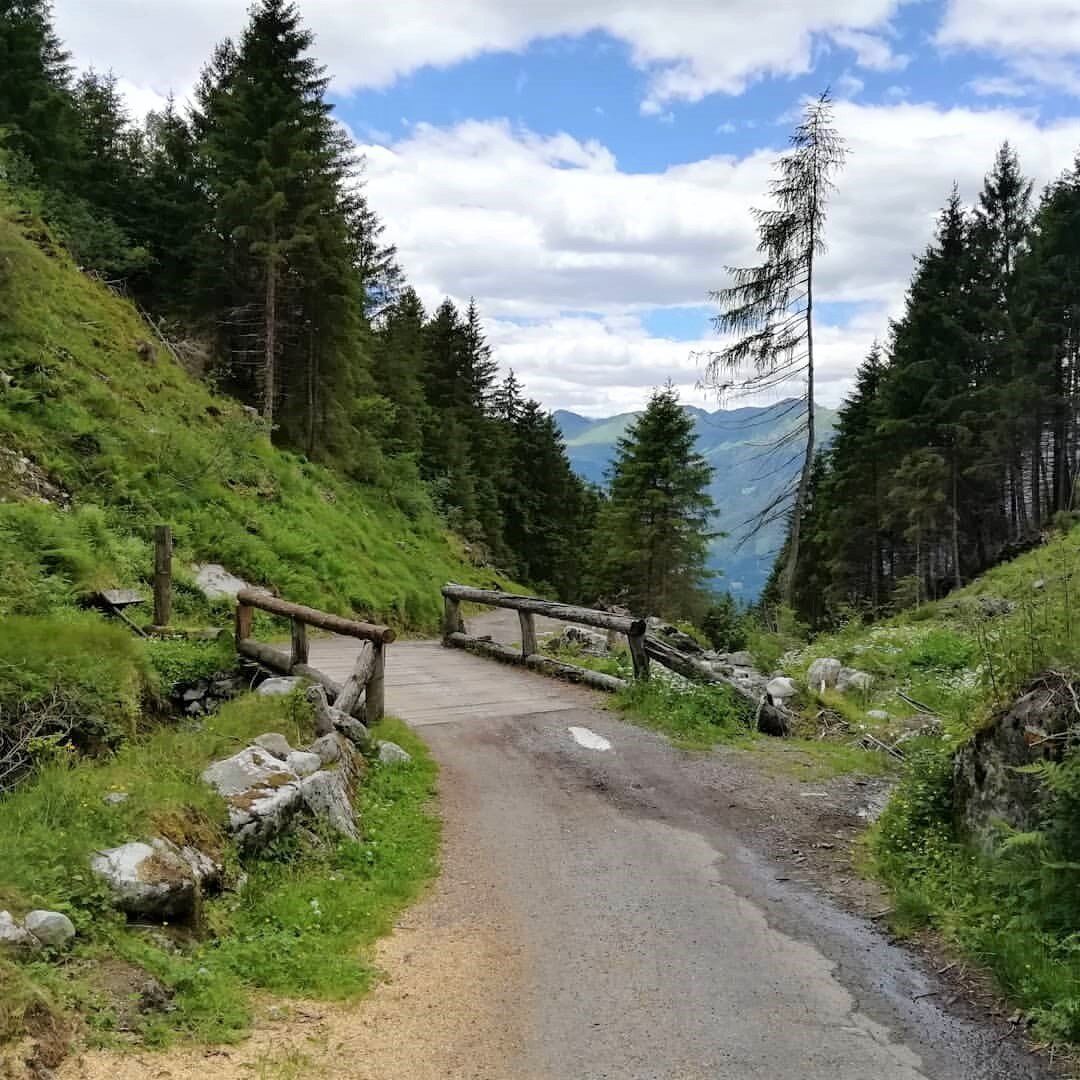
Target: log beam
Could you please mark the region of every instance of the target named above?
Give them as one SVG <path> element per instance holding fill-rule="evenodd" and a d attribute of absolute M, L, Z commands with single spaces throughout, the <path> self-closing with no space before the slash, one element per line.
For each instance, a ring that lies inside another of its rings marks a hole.
<path fill-rule="evenodd" d="M 462 648 L 512 665 L 523 666 L 540 673 L 607 692 L 615 692 L 628 686 L 626 681 L 613 676 L 568 664 L 537 653 L 525 656 L 517 649 L 500 643 L 456 632 L 447 639 L 447 646 Z"/>
<path fill-rule="evenodd" d="M 245 605 L 287 618 L 300 620 L 309 625 L 344 635 L 383 644 L 387 644 L 395 640 L 396 634 L 390 627 L 353 620 L 289 602 L 255 589 L 243 589 L 237 596 L 238 604 Z"/>
<path fill-rule="evenodd" d="M 644 620 L 607 612 L 493 590 L 485 590 L 450 583 L 441 590 L 445 598 L 526 612 L 572 623 L 617 631 L 624 634 L 643 634 L 647 628 Z"/>

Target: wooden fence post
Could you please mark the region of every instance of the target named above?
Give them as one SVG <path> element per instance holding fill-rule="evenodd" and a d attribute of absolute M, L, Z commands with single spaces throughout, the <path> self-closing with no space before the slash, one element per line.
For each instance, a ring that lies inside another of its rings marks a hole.
<path fill-rule="evenodd" d="M 460 602 L 455 598 L 448 596 L 444 596 L 444 607 L 443 636 L 444 640 L 448 639 L 451 635 L 462 631 L 462 622 L 460 612 Z"/>
<path fill-rule="evenodd" d="M 522 641 L 522 654 L 525 658 L 538 652 L 537 640 L 534 615 L 530 612 L 520 611 L 518 612 Z"/>
<path fill-rule="evenodd" d="M 235 639 L 238 650 L 241 642 L 251 639 L 254 609 L 250 606 L 239 601 L 236 608 L 235 625 Z"/>
<path fill-rule="evenodd" d="M 628 633 L 627 638 L 633 664 L 634 678 L 646 682 L 650 677 L 650 663 L 645 644 L 645 635 Z"/>
<path fill-rule="evenodd" d="M 300 664 L 308 664 L 309 650 L 306 627 L 306 623 L 294 617 L 291 621 L 291 661 L 293 666 Z"/>
<path fill-rule="evenodd" d="M 154 596 L 154 625 L 159 628 L 168 628 L 171 616 L 171 591 L 172 539 L 171 528 L 167 525 L 157 525 L 154 530 L 155 557 L 153 586 Z"/>
<path fill-rule="evenodd" d="M 384 716 L 385 696 L 384 676 L 385 668 L 385 651 L 382 642 L 374 642 L 375 662 L 373 671 L 367 684 L 365 700 L 366 704 L 366 718 L 369 723 L 379 722 Z"/>

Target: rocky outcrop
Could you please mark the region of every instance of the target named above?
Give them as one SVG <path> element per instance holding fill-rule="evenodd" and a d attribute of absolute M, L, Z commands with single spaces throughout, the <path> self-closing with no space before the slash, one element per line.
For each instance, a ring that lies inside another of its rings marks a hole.
<path fill-rule="evenodd" d="M 0 955 L 6 952 L 29 952 L 41 946 L 31 933 L 18 923 L 8 911 L 0 911 Z"/>
<path fill-rule="evenodd" d="M 246 581 L 232 574 L 219 564 L 203 564 L 195 567 L 195 584 L 209 600 L 226 599 L 235 599 L 238 593 L 242 590 L 250 587 Z"/>
<path fill-rule="evenodd" d="M 324 822 L 337 832 L 351 839 L 358 839 L 359 833 L 350 796 L 350 785 L 344 772 L 340 770 L 317 772 L 304 778 L 299 785 L 300 795 L 304 805 L 311 814 Z"/>
<path fill-rule="evenodd" d="M 571 624 L 564 627 L 562 631 L 550 640 L 548 648 L 556 651 L 563 647 L 567 647 L 587 655 L 598 656 L 607 656 L 611 652 L 607 636 L 603 632 L 586 627 Z"/>
<path fill-rule="evenodd" d="M 843 666 L 839 660 L 834 658 L 819 658 L 811 663 L 808 669 L 806 678 L 808 687 L 812 690 L 818 692 L 835 687 Z"/>
<path fill-rule="evenodd" d="M 175 709 L 189 716 L 203 716 L 216 712 L 219 707 L 247 690 L 247 683 L 243 676 L 234 673 L 222 672 L 208 678 L 201 678 L 176 684 L 169 692 L 169 699 Z"/>
<path fill-rule="evenodd" d="M 1034 679 L 1014 705 L 981 730 L 957 753 L 954 764 L 954 796 L 957 821 L 971 839 L 984 849 L 992 848 L 1000 835 L 1000 825 L 1025 832 L 1038 826 L 1047 798 L 1037 776 L 1019 770 L 1039 762 L 1059 761 L 1080 739 L 1076 702 L 1080 689 L 1056 673 Z"/>
<path fill-rule="evenodd" d="M 869 693 L 873 686 L 873 678 L 869 673 L 855 669 L 844 667 L 837 673 L 836 688 L 840 693 Z"/>
<path fill-rule="evenodd" d="M 258 849 L 285 830 L 297 814 L 305 810 L 326 820 L 334 829 L 354 839 L 357 835 L 357 826 L 349 794 L 358 769 L 353 748 L 345 735 L 334 733 L 321 737 L 308 751 L 292 749 L 283 735 L 269 732 L 235 755 L 212 764 L 203 772 L 203 779 L 227 801 L 229 808 L 229 830 L 243 851 Z"/>
<path fill-rule="evenodd" d="M 647 621 L 648 632 L 667 644 L 685 654 L 693 656 L 701 656 L 706 650 L 692 637 L 674 626 L 656 617 L 650 617 Z"/>
<path fill-rule="evenodd" d="M 134 917 L 167 920 L 183 920 L 191 917 L 200 894 L 221 885 L 222 867 L 204 853 L 192 847 L 179 847 L 166 839 L 155 838 L 148 842 L 133 842 L 97 853 L 91 860 L 91 869 L 107 886 L 117 908 Z"/>

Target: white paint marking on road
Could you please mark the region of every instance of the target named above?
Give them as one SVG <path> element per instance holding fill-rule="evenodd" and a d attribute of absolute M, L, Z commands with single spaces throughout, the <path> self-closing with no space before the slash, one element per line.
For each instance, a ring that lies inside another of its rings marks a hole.
<path fill-rule="evenodd" d="M 587 728 L 570 726 L 568 730 L 577 743 L 587 749 L 598 751 L 606 751 L 611 749 L 612 745 L 610 741 Z"/>

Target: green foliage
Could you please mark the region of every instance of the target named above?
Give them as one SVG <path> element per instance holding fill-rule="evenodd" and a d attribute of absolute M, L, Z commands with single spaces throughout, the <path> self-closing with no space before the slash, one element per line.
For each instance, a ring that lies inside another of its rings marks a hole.
<path fill-rule="evenodd" d="M 668 734 L 676 744 L 691 749 L 706 749 L 719 743 L 732 741 L 752 730 L 752 714 L 746 700 L 729 688 L 721 685 L 697 685 L 677 686 L 661 678 L 655 678 L 645 682 L 635 682 L 616 695 L 615 706 L 634 722 Z"/>
<path fill-rule="evenodd" d="M 163 690 L 167 692 L 177 683 L 209 677 L 220 672 L 230 670 L 236 666 L 235 647 L 231 636 L 224 634 L 213 640 L 189 640 L 181 638 L 163 639 L 152 639 L 146 643 L 147 655 Z"/>
<path fill-rule="evenodd" d="M 975 955 L 995 973 L 1006 992 L 1034 1018 L 1040 1037 L 1054 1041 L 1080 1041 L 1080 953 L 1075 946 L 1080 927 L 1075 901 L 1080 853 L 1076 823 L 1080 804 L 1080 761 L 1074 753 L 1059 765 L 1042 770 L 1052 796 L 1043 831 L 1010 836 L 992 855 L 976 855 L 955 832 L 952 821 L 952 762 L 949 753 L 940 747 L 923 747 L 909 757 L 905 777 L 871 837 L 875 866 L 894 891 L 896 928 L 904 933 L 931 924 L 960 946 Z"/>
<path fill-rule="evenodd" d="M 127 629 L 103 623 L 99 617 L 69 613 L 55 616 L 13 616 L 0 620 L 0 751 L 15 755 L 16 776 L 35 756 L 69 743 L 88 752 L 112 745 L 134 731 L 151 677 L 143 652 Z"/>
<path fill-rule="evenodd" d="M 730 593 L 723 593 L 707 609 L 702 619 L 702 630 L 711 648 L 724 652 L 738 651 L 746 648 L 749 629 L 749 620 Z"/>
<path fill-rule="evenodd" d="M 712 518 L 716 511 L 706 490 L 713 470 L 696 451 L 693 419 L 679 403 L 677 391 L 671 385 L 654 392 L 647 407 L 619 441 L 611 478 L 609 500 L 601 507 L 597 521 L 594 555 L 595 592 L 623 601 L 634 610 L 674 618 L 695 613 L 701 602 L 701 586 L 709 575 L 705 567 Z"/>

